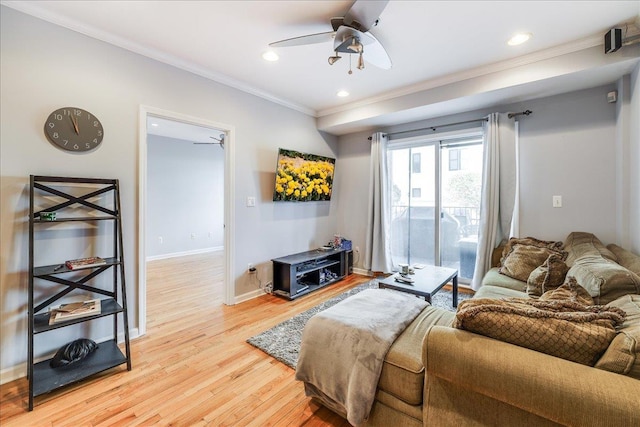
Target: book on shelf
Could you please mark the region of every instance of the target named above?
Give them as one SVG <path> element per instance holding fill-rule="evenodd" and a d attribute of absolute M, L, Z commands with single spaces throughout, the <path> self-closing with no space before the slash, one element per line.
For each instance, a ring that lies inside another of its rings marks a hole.
<path fill-rule="evenodd" d="M 106 261 L 102 258 L 98 257 L 88 257 L 79 259 L 69 260 L 65 262 L 65 265 L 68 269 L 73 270 L 83 268 L 105 265 Z"/>
<path fill-rule="evenodd" d="M 101 313 L 101 303 L 100 299 L 94 299 L 78 302 L 74 302 L 60 305 L 60 306 L 51 308 L 50 313 L 49 324 L 52 325 L 60 322 L 96 315 Z"/>

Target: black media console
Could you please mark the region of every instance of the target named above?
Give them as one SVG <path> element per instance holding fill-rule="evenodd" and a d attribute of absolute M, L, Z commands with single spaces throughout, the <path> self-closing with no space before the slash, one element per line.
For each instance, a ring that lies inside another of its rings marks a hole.
<path fill-rule="evenodd" d="M 313 291 L 336 282 L 342 279 L 349 274 L 348 267 L 348 251 L 344 249 L 334 249 L 330 250 L 318 249 L 273 259 L 274 289 L 273 293 L 292 300 Z"/>

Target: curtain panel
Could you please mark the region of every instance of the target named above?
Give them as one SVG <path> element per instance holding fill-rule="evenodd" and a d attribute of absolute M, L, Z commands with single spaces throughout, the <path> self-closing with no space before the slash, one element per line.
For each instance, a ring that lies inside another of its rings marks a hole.
<path fill-rule="evenodd" d="M 491 256 L 494 249 L 510 237 L 511 228 L 514 212 L 514 208 L 517 204 L 517 166 L 515 120 L 508 117 L 508 113 L 493 113 L 488 116 L 483 126 L 484 137 L 483 172 L 478 243 L 475 269 L 471 285 L 474 290 L 479 289 L 482 279 L 491 266 Z"/>
<path fill-rule="evenodd" d="M 389 217 L 390 211 L 388 194 L 387 135 L 377 132 L 372 135 L 371 148 L 370 179 L 366 249 L 364 263 L 364 267 L 370 271 L 391 272 L 392 268 L 390 241 L 390 221 Z"/>

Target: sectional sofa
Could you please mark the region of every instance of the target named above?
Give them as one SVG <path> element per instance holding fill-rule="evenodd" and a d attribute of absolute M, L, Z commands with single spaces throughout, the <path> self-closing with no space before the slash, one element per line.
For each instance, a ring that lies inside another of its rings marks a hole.
<path fill-rule="evenodd" d="M 640 258 L 616 245 L 606 246 L 592 233 L 573 232 L 562 243 L 544 242 L 553 250 L 559 250 L 567 270 L 563 277 L 573 277 L 590 295 L 594 304 L 621 308 L 626 314 L 623 323 L 616 325 L 615 337 L 593 364 L 580 363 L 455 327 L 456 313 L 432 307 L 425 308 L 393 344 L 385 358 L 372 410 L 366 424 L 372 426 L 468 426 L 481 425 L 506 426 L 526 425 L 545 426 L 640 426 Z M 481 288 L 472 300 L 490 300 L 510 298 L 537 299 L 534 285 L 524 274 L 550 279 L 550 268 L 539 266 L 529 273 L 520 271 L 520 279 L 506 275 L 518 276 L 506 254 L 515 255 L 514 243 L 500 250 L 497 265 L 486 274 Z M 519 251 L 525 263 L 536 257 Z M 571 337 L 559 336 L 570 341 Z"/>

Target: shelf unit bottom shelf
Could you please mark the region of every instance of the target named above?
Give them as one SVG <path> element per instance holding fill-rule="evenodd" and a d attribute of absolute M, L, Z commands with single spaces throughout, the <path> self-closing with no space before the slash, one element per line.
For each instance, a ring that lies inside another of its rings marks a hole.
<path fill-rule="evenodd" d="M 128 361 L 118 346 L 115 340 L 110 340 L 99 344 L 97 349 L 83 361 L 69 367 L 51 368 L 49 364 L 50 359 L 34 364 L 33 369 L 33 395 L 37 396 L 48 393 L 59 388 L 78 382 L 90 376 L 120 365 Z"/>

